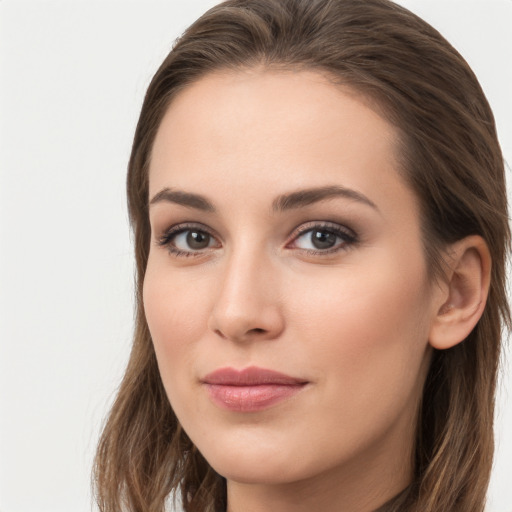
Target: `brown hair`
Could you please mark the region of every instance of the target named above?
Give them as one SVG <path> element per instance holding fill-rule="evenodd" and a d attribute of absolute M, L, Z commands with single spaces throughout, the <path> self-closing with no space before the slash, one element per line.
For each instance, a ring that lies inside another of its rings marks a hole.
<path fill-rule="evenodd" d="M 488 245 L 493 261 L 489 298 L 482 317 L 468 339 L 449 350 L 435 351 L 425 385 L 416 435 L 415 471 L 411 485 L 379 510 L 386 511 L 444 512 L 449 511 L 479 512 L 483 511 L 493 455 L 493 411 L 502 329 L 511 322 L 505 291 L 505 267 L 510 241 L 504 180 L 504 165 L 492 113 L 475 76 L 461 56 L 436 30 L 407 10 L 387 0 L 229 0 L 209 10 L 181 36 L 154 76 L 146 94 L 134 139 L 127 181 L 130 218 L 134 232 L 137 270 L 137 315 L 134 342 L 126 373 L 100 439 L 95 466 L 97 499 L 101 512 L 137 511 L 162 512 L 166 498 L 173 490 L 181 499 L 186 512 L 225 511 L 226 491 L 224 479 L 213 471 L 182 430 L 164 392 L 142 305 L 142 289 L 150 242 L 148 211 L 148 171 L 154 137 L 165 112 L 176 93 L 211 71 L 256 66 L 317 70 L 357 89 L 376 104 L 401 133 L 402 172 L 420 201 L 425 252 L 433 276 L 440 277 L 442 248 L 473 233 L 482 236 Z"/>

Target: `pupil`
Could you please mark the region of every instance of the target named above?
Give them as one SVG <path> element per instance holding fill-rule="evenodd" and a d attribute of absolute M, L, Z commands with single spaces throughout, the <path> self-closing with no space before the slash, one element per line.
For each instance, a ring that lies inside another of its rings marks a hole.
<path fill-rule="evenodd" d="M 334 246 L 336 241 L 336 235 L 332 233 L 325 231 L 316 231 L 312 233 L 312 242 L 314 246 L 318 249 L 325 249 L 330 248 Z"/>
<path fill-rule="evenodd" d="M 190 248 L 195 249 L 203 249 L 209 246 L 210 237 L 207 233 L 195 231 L 190 231 L 187 236 L 187 243 Z"/>

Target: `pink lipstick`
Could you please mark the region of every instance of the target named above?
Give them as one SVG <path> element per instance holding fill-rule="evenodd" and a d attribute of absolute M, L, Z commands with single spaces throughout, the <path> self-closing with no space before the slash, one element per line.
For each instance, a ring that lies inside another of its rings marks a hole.
<path fill-rule="evenodd" d="M 308 382 L 302 379 L 295 378 L 275 371 L 256 367 L 249 367 L 242 370 L 237 370 L 233 368 L 222 368 L 207 375 L 202 381 L 214 403 L 228 410 L 240 412 L 256 412 L 267 408 L 294 395 L 303 389 Z"/>

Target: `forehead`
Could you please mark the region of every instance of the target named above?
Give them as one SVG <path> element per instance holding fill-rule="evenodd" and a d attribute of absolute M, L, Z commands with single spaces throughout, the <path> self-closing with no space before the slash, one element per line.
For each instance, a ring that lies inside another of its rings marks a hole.
<path fill-rule="evenodd" d="M 276 71 L 252 69 L 238 72 L 213 73 L 205 76 L 179 93 L 173 100 L 161 123 L 154 143 L 150 169 L 150 198 L 163 187 L 192 188 L 197 192 L 207 194 L 225 189 L 228 181 L 230 189 L 251 190 L 253 194 L 286 193 L 290 188 L 322 186 L 332 184 L 355 188 L 367 193 L 402 187 L 395 151 L 398 131 L 372 107 L 358 92 L 347 86 L 335 85 L 320 73 L 312 71 Z"/>

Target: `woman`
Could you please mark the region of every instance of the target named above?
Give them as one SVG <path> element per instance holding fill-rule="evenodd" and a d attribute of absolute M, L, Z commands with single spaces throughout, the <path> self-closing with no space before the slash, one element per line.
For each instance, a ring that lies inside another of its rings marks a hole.
<path fill-rule="evenodd" d="M 134 140 L 128 175 L 129 208 L 135 236 L 138 277 L 137 327 L 129 365 L 99 445 L 95 470 L 100 510 L 163 510 L 166 497 L 175 490 L 187 511 L 333 510 L 360 511 L 483 511 L 493 452 L 493 405 L 502 327 L 510 320 L 505 291 L 505 263 L 509 242 L 503 161 L 490 108 L 473 73 L 459 54 L 430 26 L 406 10 L 386 0 L 230 0 L 211 9 L 185 32 L 155 75 L 146 95 Z"/>

